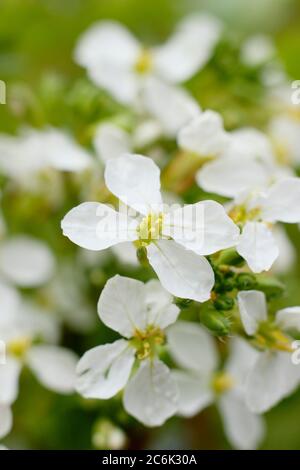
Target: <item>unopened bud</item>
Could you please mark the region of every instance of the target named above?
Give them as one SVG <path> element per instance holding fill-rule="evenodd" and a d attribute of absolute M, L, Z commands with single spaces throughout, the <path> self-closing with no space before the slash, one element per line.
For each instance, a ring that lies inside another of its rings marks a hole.
<path fill-rule="evenodd" d="M 256 280 L 255 276 L 250 273 L 239 273 L 236 278 L 236 287 L 240 290 L 248 290 L 255 289 L 256 285 Z"/>
<path fill-rule="evenodd" d="M 230 331 L 230 322 L 228 318 L 222 313 L 217 310 L 211 306 L 203 306 L 200 312 L 200 320 L 202 324 L 210 330 L 213 334 L 217 336 L 221 336 L 228 335 Z"/>
<path fill-rule="evenodd" d="M 278 297 L 282 295 L 284 291 L 285 287 L 284 284 L 275 278 L 270 276 L 261 275 L 257 275 L 256 278 L 256 289 L 261 291 L 264 292 L 268 299 Z"/>

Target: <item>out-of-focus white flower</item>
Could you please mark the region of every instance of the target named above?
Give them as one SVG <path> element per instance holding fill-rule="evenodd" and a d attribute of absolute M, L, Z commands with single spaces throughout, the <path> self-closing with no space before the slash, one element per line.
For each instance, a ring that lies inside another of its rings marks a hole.
<path fill-rule="evenodd" d="M 291 165 L 296 167 L 300 165 L 300 121 L 288 115 L 279 115 L 271 120 L 269 127 L 269 133 L 274 145 L 275 151 L 277 154 L 279 161 L 284 164 Z"/>
<path fill-rule="evenodd" d="M 161 46 L 148 48 L 141 45 L 129 31 L 119 23 L 111 21 L 102 21 L 93 25 L 81 36 L 76 47 L 74 56 L 77 63 L 86 68 L 90 79 L 99 86 L 105 89 L 117 100 L 125 104 L 131 104 L 135 103 L 145 77 L 151 75 L 170 83 L 179 83 L 188 79 L 204 66 L 210 58 L 221 33 L 221 24 L 216 18 L 206 15 L 194 15 L 186 18 L 179 24 L 175 32 L 165 44 Z"/>
<path fill-rule="evenodd" d="M 95 448 L 100 449 L 119 450 L 124 448 L 127 442 L 127 436 L 123 430 L 108 419 L 100 419 L 96 424 L 93 432 L 92 439 L 93 444 Z"/>
<path fill-rule="evenodd" d="M 258 353 L 245 342 L 237 338 L 232 340 L 230 355 L 223 370 L 219 370 L 219 362 L 217 349 L 213 339 L 200 325 L 187 322 L 179 321 L 168 329 L 167 334 L 169 349 L 175 361 L 183 370 L 175 370 L 171 373 L 177 383 L 179 390 L 178 414 L 187 417 L 195 415 L 215 401 L 222 417 L 225 431 L 228 439 L 235 448 L 244 449 L 252 449 L 257 447 L 262 440 L 264 429 L 261 417 L 250 412 L 245 403 L 244 388 L 247 373 L 256 359 Z"/>
<path fill-rule="evenodd" d="M 287 336 L 284 335 L 280 332 L 292 330 L 300 331 L 300 307 L 291 307 L 280 310 L 276 313 L 274 321 L 268 320 L 267 305 L 264 294 L 258 291 L 241 291 L 238 295 L 238 301 L 241 321 L 247 334 L 254 337 L 260 347 L 266 350 L 259 353 L 257 358 L 247 377 L 245 384 L 246 402 L 249 408 L 256 413 L 261 413 L 266 411 L 275 405 L 281 400 L 293 392 L 300 382 L 300 368 L 293 364 L 291 356 L 292 351 L 291 344 L 292 340 Z"/>
<path fill-rule="evenodd" d="M 179 131 L 177 141 L 179 147 L 186 151 L 193 153 L 199 157 L 212 158 L 219 156 L 224 152 L 229 144 L 230 140 L 229 134 L 224 129 L 221 115 L 213 111 L 205 111 L 196 117 Z"/>
<path fill-rule="evenodd" d="M 33 287 L 41 285 L 48 281 L 53 275 L 55 267 L 55 261 L 52 253 L 46 244 L 32 237 L 25 235 L 16 235 L 3 240 L 0 244 L 0 275 L 14 284 L 21 287 Z"/>
<path fill-rule="evenodd" d="M 242 232 L 237 247 L 238 252 L 247 262 L 252 271 L 259 273 L 264 270 L 269 270 L 280 252 L 272 233 L 272 225 L 277 222 L 296 223 L 300 221 L 299 199 L 300 195 L 300 179 L 292 176 L 287 176 L 288 173 L 284 170 L 273 167 L 271 172 L 269 166 L 255 160 L 249 159 L 242 162 L 236 157 L 229 157 L 206 164 L 197 176 L 198 184 L 207 191 L 235 198 L 230 211 L 231 216 L 235 222 L 242 224 Z"/>
<path fill-rule="evenodd" d="M 78 392 L 87 398 L 109 399 L 125 387 L 123 400 L 126 411 L 147 426 L 158 426 L 175 413 L 177 404 L 177 389 L 174 381 L 167 366 L 159 360 L 157 348 L 164 343 L 165 334 L 164 329 L 175 322 L 179 313 L 178 307 L 172 303 L 172 296 L 162 288 L 158 281 L 153 280 L 145 284 L 139 281 L 116 275 L 108 281 L 99 298 L 98 311 L 100 318 L 107 326 L 121 334 L 126 339 L 120 339 L 110 344 L 98 346 L 85 353 L 79 362 L 77 368 L 78 377 L 76 387 Z M 138 369 L 131 374 L 132 369 L 136 359 L 138 363 Z"/>
<path fill-rule="evenodd" d="M 0 366 L 0 418 L 2 435 L 8 433 L 11 427 L 12 421 L 10 406 L 18 396 L 18 384 L 20 372 L 24 364 L 28 366 L 34 373 L 40 382 L 49 389 L 63 393 L 69 393 L 73 391 L 77 358 L 74 353 L 64 348 L 51 344 L 43 344 L 57 341 L 59 330 L 55 319 L 32 305 L 23 301 L 15 289 L 1 281 L 0 286 L 0 308 L 1 312 L 0 325 L 0 339 L 5 345 L 5 359 Z M 37 343 L 41 340 L 45 343 Z"/>
<path fill-rule="evenodd" d="M 253 36 L 249 37 L 242 45 L 241 50 L 241 61 L 248 66 L 253 67 L 261 66 L 275 57 L 275 47 L 271 38 L 265 35 L 260 34 Z"/>
<path fill-rule="evenodd" d="M 44 130 L 35 130 L 31 129 L 24 132 L 19 136 L 16 137 L 1 135 L 0 140 L 0 172 L 12 178 L 22 182 L 34 175 L 49 169 L 54 169 L 59 171 L 74 172 L 80 172 L 90 167 L 92 162 L 90 155 L 73 140 L 71 136 L 61 130 L 53 128 L 48 128 Z"/>
<path fill-rule="evenodd" d="M 181 208 L 166 210 L 163 206 L 160 190 L 160 171 L 153 161 L 146 157 L 128 154 L 107 162 L 105 173 L 106 186 L 124 203 L 139 214 L 138 218 L 129 217 L 127 213 L 117 212 L 108 206 L 94 202 L 84 203 L 73 209 L 66 215 L 62 222 L 63 233 L 75 243 L 84 248 L 94 250 L 101 250 L 125 241 L 137 242 L 146 250 L 149 261 L 165 289 L 179 297 L 194 299 L 201 302 L 209 299 L 214 280 L 212 268 L 204 256 L 234 245 L 238 239 L 239 231 L 220 204 L 213 201 L 204 201 Z"/>

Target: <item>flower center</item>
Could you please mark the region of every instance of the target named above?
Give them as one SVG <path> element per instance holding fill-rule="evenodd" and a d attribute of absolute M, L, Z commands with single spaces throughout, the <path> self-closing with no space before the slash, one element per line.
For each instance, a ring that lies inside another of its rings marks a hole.
<path fill-rule="evenodd" d="M 290 338 L 283 333 L 277 328 L 273 325 L 267 321 L 261 323 L 253 341 L 254 345 L 261 349 L 265 350 L 266 349 L 270 349 L 289 352 L 293 351 Z"/>
<path fill-rule="evenodd" d="M 216 394 L 221 394 L 229 390 L 234 386 L 235 382 L 233 378 L 229 373 L 222 371 L 218 372 L 214 375 L 212 383 L 212 387 Z"/>
<path fill-rule="evenodd" d="M 8 353 L 18 358 L 23 358 L 26 353 L 30 347 L 32 343 L 31 338 L 27 336 L 21 336 L 12 340 L 8 343 L 7 350 Z"/>
<path fill-rule="evenodd" d="M 147 73 L 151 70 L 153 62 L 151 51 L 147 49 L 143 49 L 139 55 L 135 64 L 134 67 L 135 72 L 139 74 L 143 75 Z"/>
<path fill-rule="evenodd" d="M 161 238 L 162 234 L 163 218 L 163 213 L 151 213 L 144 217 L 137 229 L 138 235 L 140 242 L 141 246 L 146 246 L 150 244 L 153 240 L 157 240 Z"/>
<path fill-rule="evenodd" d="M 229 216 L 236 224 L 240 224 L 243 225 L 248 221 L 254 221 L 259 219 L 261 212 L 261 208 L 259 207 L 255 207 L 249 210 L 248 211 L 244 205 L 239 205 L 241 206 L 236 206 L 229 212 Z"/>
<path fill-rule="evenodd" d="M 150 357 L 153 358 L 157 353 L 158 347 L 162 345 L 165 341 L 165 336 L 163 331 L 159 327 L 148 326 L 146 330 L 142 331 L 136 330 L 134 335 L 131 341 L 131 343 L 136 350 L 136 355 L 139 360 L 142 360 Z"/>

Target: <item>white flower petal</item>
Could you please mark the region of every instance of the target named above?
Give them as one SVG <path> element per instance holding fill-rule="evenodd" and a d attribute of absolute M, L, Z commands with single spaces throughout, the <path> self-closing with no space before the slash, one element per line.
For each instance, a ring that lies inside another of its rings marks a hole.
<path fill-rule="evenodd" d="M 136 229 L 138 224 L 135 220 L 122 213 L 117 212 L 113 209 L 106 205 L 95 202 L 85 202 L 69 211 L 62 221 L 61 225 L 65 236 L 81 247 L 91 250 L 101 250 L 109 247 L 121 242 L 128 241 L 133 241 L 137 239 L 137 234 Z"/>
<path fill-rule="evenodd" d="M 126 340 L 120 339 L 113 343 L 99 346 L 87 351 L 80 360 L 77 366 L 76 372 L 77 372 L 76 390 L 86 398 L 93 398 L 106 399 L 110 398 L 123 389 L 127 382 L 135 359 L 135 350 L 131 348 Z"/>
<path fill-rule="evenodd" d="M 137 252 L 136 248 L 133 243 L 129 242 L 124 242 L 119 244 L 112 247 L 112 251 L 117 258 L 119 259 L 119 261 L 125 264 L 131 264 L 129 265 L 139 266 L 139 262 L 137 256 Z"/>
<path fill-rule="evenodd" d="M 87 152 L 75 142 L 71 136 L 58 129 L 50 128 L 43 131 L 36 131 L 32 138 L 36 138 L 36 150 L 43 154 L 47 164 L 51 167 L 59 171 L 76 172 L 82 171 L 90 167 L 92 163 L 92 159 L 88 152 Z"/>
<path fill-rule="evenodd" d="M 20 295 L 16 289 L 0 280 L 0 326 L 13 322 L 16 315 L 18 313 L 21 301 Z M 1 332 L 0 334 L 0 340 L 1 338 Z"/>
<path fill-rule="evenodd" d="M 12 427 L 13 418 L 11 408 L 8 406 L 0 404 L 0 438 L 2 438 L 9 433 Z M 2 450 L 4 450 L 4 446 L 1 446 Z"/>
<path fill-rule="evenodd" d="M 212 403 L 214 399 L 213 392 L 208 379 L 177 370 L 175 370 L 170 373 L 176 382 L 179 391 L 178 404 L 178 414 L 185 417 L 190 417 L 197 414 Z"/>
<path fill-rule="evenodd" d="M 0 403 L 9 405 L 13 403 L 17 397 L 19 385 L 19 377 L 21 369 L 21 363 L 13 358 L 7 355 L 5 364 L 0 364 Z"/>
<path fill-rule="evenodd" d="M 214 157 L 222 153 L 226 148 L 229 143 L 229 137 L 223 127 L 223 121 L 221 116 L 217 112 L 211 111 L 205 111 L 180 130 L 178 136 L 178 145 L 183 149 L 195 153 L 200 156 L 205 157 Z"/>
<path fill-rule="evenodd" d="M 76 62 L 85 67 L 89 68 L 99 64 L 104 64 L 106 61 L 119 63 L 125 66 L 133 64 L 140 50 L 140 47 L 137 41 L 126 28 L 117 22 L 109 21 L 100 21 L 91 26 L 88 30 L 83 33 L 78 42 L 74 53 Z"/>
<path fill-rule="evenodd" d="M 110 191 L 119 198 L 122 202 L 143 214 L 147 214 L 154 205 L 157 210 L 162 203 L 160 188 L 160 170 L 151 158 L 146 157 L 139 155 L 127 154 L 115 159 L 107 161 L 105 172 L 105 182 Z"/>
<path fill-rule="evenodd" d="M 236 243 L 240 233 L 238 228 L 234 223 L 227 215 L 222 205 L 214 201 L 204 201 L 194 204 L 188 205 L 170 212 L 164 217 L 163 224 L 163 231 L 164 235 L 171 237 L 178 243 L 200 255 L 207 255 L 215 253 L 220 250 L 234 246 Z"/>
<path fill-rule="evenodd" d="M 244 191 L 251 190 L 257 188 L 264 187 L 267 182 L 268 175 L 265 167 L 257 161 L 249 159 L 243 162 L 239 156 L 233 156 L 225 158 L 221 158 L 215 161 L 206 164 L 197 173 L 196 178 L 198 185 L 206 191 L 222 195 L 228 197 L 235 197 Z"/>
<path fill-rule="evenodd" d="M 74 392 L 75 380 L 75 372 L 78 359 L 74 352 L 62 347 L 47 345 L 35 345 L 28 352 L 26 358 L 27 363 L 37 377 L 41 384 L 47 388 L 58 393 L 67 394 Z"/>
<path fill-rule="evenodd" d="M 147 426 L 160 426 L 170 417 L 176 413 L 177 409 L 177 404 L 178 392 L 175 381 L 171 376 L 170 370 L 164 363 L 156 359 L 152 361 L 147 360 L 142 362 L 138 370 L 126 386 L 123 400 L 125 409 L 128 413 Z"/>
<path fill-rule="evenodd" d="M 196 73 L 195 72 L 203 68 L 212 55 L 215 46 L 221 34 L 221 23 L 215 18 L 207 14 L 197 15 L 194 14 L 185 18 L 179 24 L 176 31 L 165 44 L 155 49 L 154 62 L 155 69 L 161 77 L 167 81 L 174 82 L 181 82 L 186 80 Z"/>
<path fill-rule="evenodd" d="M 241 320 L 245 330 L 248 335 L 254 335 L 256 332 L 260 322 L 263 322 L 267 320 L 267 306 L 265 296 L 262 292 L 253 290 L 247 291 L 240 291 L 238 294 L 238 303 L 240 314 Z"/>
<path fill-rule="evenodd" d="M 274 352 L 269 351 L 261 353 L 251 372 L 248 375 L 246 383 L 246 399 L 247 405 L 254 413 L 263 413 L 273 407 L 281 400 L 289 395 L 299 385 L 300 379 L 300 370 L 299 366 L 293 364 L 289 353 L 283 352 Z"/>
<path fill-rule="evenodd" d="M 265 224 L 257 222 L 247 222 L 244 227 L 237 246 L 237 251 L 247 262 L 250 268 L 254 273 L 258 273 L 269 270 L 278 256 L 279 251 L 271 231 Z"/>
<path fill-rule="evenodd" d="M 159 122 L 163 130 L 164 134 L 170 137 L 174 137 L 182 126 L 186 125 L 189 121 L 200 113 L 200 108 L 197 102 L 183 89 L 165 83 L 154 78 L 149 78 L 145 83 L 142 92 L 142 102 L 147 112 Z"/>
<path fill-rule="evenodd" d="M 225 432 L 228 439 L 234 448 L 242 450 L 251 450 L 256 449 L 261 442 L 264 435 L 264 423 L 262 417 L 249 411 L 241 397 L 233 392 L 227 392 L 226 394 L 221 396 L 219 402 L 219 407 L 222 415 Z"/>
<path fill-rule="evenodd" d="M 210 375 L 218 367 L 218 358 L 216 346 L 213 339 L 209 333 L 198 324 L 184 321 L 179 321 L 168 328 L 167 332 L 168 346 L 171 354 L 175 361 L 183 368 L 194 371 L 204 376 Z"/>
<path fill-rule="evenodd" d="M 208 300 L 214 284 L 214 273 L 209 263 L 206 259 L 170 240 L 159 240 L 149 245 L 147 249 L 148 257 L 150 263 L 157 275 L 164 288 L 175 296 L 191 299 L 201 302 Z"/>
<path fill-rule="evenodd" d="M 237 336 L 231 339 L 230 344 L 230 354 L 226 362 L 225 367 L 226 372 L 231 376 L 234 382 L 234 391 L 243 395 L 245 390 L 245 383 L 248 375 L 250 371 L 253 367 L 258 358 L 260 353 L 254 348 L 245 340 Z"/>
<path fill-rule="evenodd" d="M 118 23 L 110 21 L 103 21 L 97 23 L 87 30 L 80 38 L 75 51 L 75 61 L 87 68 L 89 76 L 96 84 L 101 86 L 108 90 L 116 98 L 124 103 L 130 103 L 135 98 L 137 89 L 137 78 L 134 73 L 133 69 L 140 52 L 140 47 L 138 43 L 128 30 Z"/>
<path fill-rule="evenodd" d="M 143 331 L 146 327 L 147 322 L 144 284 L 140 281 L 116 275 L 113 278 L 109 279 L 101 293 L 98 304 L 98 313 L 103 323 L 112 329 L 118 332 L 123 336 L 130 339 L 134 334 L 135 330 Z"/>
<path fill-rule="evenodd" d="M 44 283 L 50 279 L 54 272 L 55 264 L 54 258 L 49 248 L 42 242 L 36 239 L 23 235 L 12 237 L 8 240 L 2 243 L 0 249 L 0 269 L 5 276 L 12 282 L 22 287 L 32 287 L 40 285 Z"/>
<path fill-rule="evenodd" d="M 155 325 L 163 329 L 175 322 L 181 310 L 173 303 L 173 298 L 170 293 L 165 290 L 162 286 L 158 280 L 154 279 L 147 282 L 144 287 L 146 294 L 147 316 L 147 323 L 150 325 Z"/>
<path fill-rule="evenodd" d="M 230 132 L 230 144 L 222 154 L 222 158 L 230 158 L 239 159 L 239 161 L 244 163 L 246 159 L 252 159 L 272 167 L 275 162 L 275 158 L 273 152 L 271 143 L 266 134 L 254 128 L 246 127 Z"/>
<path fill-rule="evenodd" d="M 294 329 L 300 331 L 300 309 L 299 305 L 294 307 L 290 307 L 279 310 L 276 314 L 276 322 L 283 330 L 287 330 Z"/>
<path fill-rule="evenodd" d="M 119 127 L 111 123 L 105 123 L 107 124 L 102 124 L 97 127 L 93 141 L 94 146 L 98 155 L 102 160 L 105 164 L 110 158 L 116 158 L 127 152 L 131 151 L 131 145 L 130 138 L 129 134 Z"/>
<path fill-rule="evenodd" d="M 271 187 L 266 196 L 262 202 L 262 216 L 264 220 L 272 222 L 275 221 L 279 221 L 289 223 L 295 223 L 300 222 L 300 178 L 290 177 L 279 181 L 272 186 Z"/>

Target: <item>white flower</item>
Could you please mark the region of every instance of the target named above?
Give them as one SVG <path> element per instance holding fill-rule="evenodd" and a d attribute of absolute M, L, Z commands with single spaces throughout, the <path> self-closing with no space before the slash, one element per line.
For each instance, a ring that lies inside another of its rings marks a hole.
<path fill-rule="evenodd" d="M 172 298 L 160 285 L 158 281 L 153 280 L 145 284 L 139 281 L 116 275 L 108 281 L 99 298 L 98 311 L 100 318 L 107 326 L 121 334 L 125 339 L 117 339 L 114 343 L 98 346 L 85 353 L 79 362 L 77 368 L 77 391 L 87 398 L 93 398 L 106 399 L 110 398 L 125 388 L 123 400 L 126 411 L 147 426 L 158 426 L 175 413 L 177 404 L 177 390 L 168 368 L 158 357 L 157 350 L 164 341 L 165 336 L 164 329 L 175 322 L 179 313 L 179 308 L 172 303 Z M 136 359 L 138 363 L 138 369 L 131 374 Z"/>
<path fill-rule="evenodd" d="M 75 52 L 75 61 L 87 69 L 88 75 L 94 83 L 107 90 L 117 100 L 125 104 L 131 104 L 135 102 L 139 92 L 145 76 L 153 75 L 168 83 L 178 83 L 187 80 L 205 65 L 211 56 L 221 33 L 221 26 L 218 20 L 208 15 L 194 15 L 184 19 L 169 40 L 162 46 L 150 48 L 143 47 L 127 29 L 119 23 L 111 21 L 102 21 L 93 25 L 79 39 Z"/>
<path fill-rule="evenodd" d="M 266 411 L 275 405 L 281 400 L 293 392 L 300 382 L 300 368 L 292 363 L 291 354 L 292 350 L 290 346 L 291 340 L 280 332 L 283 330 L 293 330 L 300 331 L 300 307 L 292 307 L 283 309 L 278 311 L 275 316 L 275 322 L 268 321 L 267 306 L 264 294 L 258 291 L 243 291 L 238 294 L 238 300 L 241 320 L 247 334 L 254 337 L 259 347 L 266 349 L 259 354 L 248 375 L 245 383 L 246 391 L 246 403 L 253 412 L 261 413 Z"/>
<path fill-rule="evenodd" d="M 90 167 L 92 160 L 89 154 L 83 149 L 66 133 L 58 129 L 52 128 L 48 128 L 44 130 L 39 130 L 29 129 L 19 136 L 15 137 L 2 135 L 0 138 L 0 171 L 6 175 L 21 182 L 31 178 L 32 176 L 50 168 L 60 171 L 66 171 L 77 172 L 82 171 Z"/>
<path fill-rule="evenodd" d="M 273 167 L 273 172 L 269 166 L 255 160 L 249 159 L 242 162 L 236 157 L 228 157 L 205 165 L 198 175 L 198 184 L 207 191 L 214 192 L 221 195 L 235 198 L 230 208 L 230 214 L 234 221 L 242 225 L 242 232 L 237 245 L 237 251 L 247 262 L 251 270 L 256 273 L 270 269 L 280 253 L 272 232 L 272 227 L 276 222 L 295 223 L 300 222 L 300 210 L 299 206 L 300 192 L 300 179 L 292 176 L 287 176 L 286 173 Z"/>
<path fill-rule="evenodd" d="M 173 370 L 172 375 L 176 380 L 179 390 L 178 414 L 188 417 L 195 415 L 215 401 L 221 414 L 227 438 L 235 448 L 244 449 L 252 449 L 257 447 L 263 437 L 264 427 L 260 417 L 250 412 L 246 406 L 244 394 L 244 384 L 247 373 L 258 353 L 245 342 L 237 338 L 232 340 L 230 354 L 224 370 L 219 370 L 219 362 L 217 349 L 213 339 L 200 325 L 187 322 L 179 321 L 169 328 L 167 334 L 169 349 L 175 361 L 184 370 Z"/>
<path fill-rule="evenodd" d="M 35 374 L 40 382 L 49 389 L 63 393 L 72 393 L 75 377 L 75 369 L 77 358 L 74 353 L 64 348 L 49 344 L 36 343 L 36 339 L 48 342 L 57 342 L 58 332 L 58 326 L 54 319 L 32 305 L 24 302 L 16 290 L 7 284 L 0 282 L 0 308 L 1 312 L 0 325 L 0 340 L 5 346 L 5 352 L 4 363 L 0 365 L 0 435 L 9 432 L 12 422 L 10 406 L 18 396 L 18 384 L 20 372 L 23 365 L 27 365 Z"/>
<path fill-rule="evenodd" d="M 100 250 L 125 241 L 137 241 L 147 252 L 148 259 L 165 289 L 179 297 L 194 299 L 201 302 L 209 299 L 214 280 L 212 268 L 204 256 L 234 245 L 238 238 L 239 230 L 227 215 L 221 205 L 213 201 L 204 201 L 167 211 L 163 208 L 160 190 L 160 170 L 151 159 L 137 155 L 125 155 L 107 162 L 105 173 L 106 185 L 119 199 L 140 214 L 140 219 L 135 219 L 96 202 L 84 203 L 73 209 L 66 215 L 62 222 L 63 233 L 81 247 L 93 250 Z"/>

